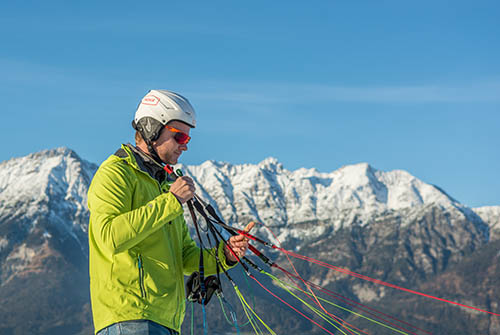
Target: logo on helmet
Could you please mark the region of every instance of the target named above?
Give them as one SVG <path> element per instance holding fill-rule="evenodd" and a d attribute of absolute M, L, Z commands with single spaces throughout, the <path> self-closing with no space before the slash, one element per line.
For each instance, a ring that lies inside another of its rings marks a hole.
<path fill-rule="evenodd" d="M 141 103 L 142 104 L 154 106 L 158 105 L 158 104 L 160 100 L 158 97 L 151 95 L 147 95 L 149 96 L 144 97 Z"/>

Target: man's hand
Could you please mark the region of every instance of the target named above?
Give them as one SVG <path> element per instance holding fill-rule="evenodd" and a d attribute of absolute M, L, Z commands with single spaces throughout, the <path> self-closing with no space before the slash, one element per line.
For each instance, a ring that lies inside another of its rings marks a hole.
<path fill-rule="evenodd" d="M 177 178 L 170 188 L 170 192 L 176 197 L 181 204 L 183 204 L 187 201 L 194 197 L 195 190 L 195 186 L 193 180 L 189 177 L 183 176 Z"/>
<path fill-rule="evenodd" d="M 225 253 L 226 259 L 232 262 L 238 262 L 238 260 L 229 249 L 229 246 L 240 259 L 245 256 L 246 251 L 248 247 L 248 238 L 241 234 L 230 237 L 228 241 L 228 245 L 225 246 Z M 244 232 L 249 232 L 254 226 L 256 222 L 251 222 L 245 227 Z"/>

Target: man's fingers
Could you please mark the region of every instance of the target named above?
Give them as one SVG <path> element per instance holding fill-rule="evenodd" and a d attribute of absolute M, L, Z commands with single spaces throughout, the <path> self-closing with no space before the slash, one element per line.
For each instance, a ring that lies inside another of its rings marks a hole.
<path fill-rule="evenodd" d="M 233 241 L 235 241 L 236 242 L 245 240 L 245 236 L 240 234 L 238 235 L 236 235 L 232 237 Z"/>
<path fill-rule="evenodd" d="M 228 241 L 230 246 L 233 251 L 237 256 L 239 258 L 243 257 L 245 255 L 249 245 L 248 241 L 250 240 L 245 236 L 241 234 L 238 235 L 232 236 Z M 243 231 L 247 233 L 254 227 L 256 223 L 254 222 L 249 222 L 251 223 L 247 224 Z"/>
<path fill-rule="evenodd" d="M 193 179 L 187 176 L 181 176 L 183 177 L 178 177 L 181 179 L 186 182 L 190 184 L 193 184 L 194 186 L 194 183 Z"/>
<path fill-rule="evenodd" d="M 230 238 L 229 243 L 230 244 L 232 248 L 247 248 L 248 246 L 248 239 L 242 235 L 235 235 Z"/>
<path fill-rule="evenodd" d="M 180 182 L 183 183 L 191 188 L 193 188 L 194 190 L 195 186 L 194 182 L 191 178 L 184 176 L 182 177 L 180 177 Z"/>
<path fill-rule="evenodd" d="M 247 225 L 244 229 L 244 232 L 248 232 L 247 233 L 254 227 L 256 223 L 252 221 L 253 222 L 251 222 L 248 224 Z"/>
<path fill-rule="evenodd" d="M 196 188 L 192 179 L 188 177 L 184 176 L 179 178 L 170 186 L 170 192 L 176 196 L 180 203 L 184 203 L 193 197 Z"/>
<path fill-rule="evenodd" d="M 245 241 L 241 242 L 238 242 L 236 241 L 232 243 L 231 242 L 233 249 L 234 247 L 239 248 L 243 248 L 247 246 L 248 244 L 249 243 Z"/>

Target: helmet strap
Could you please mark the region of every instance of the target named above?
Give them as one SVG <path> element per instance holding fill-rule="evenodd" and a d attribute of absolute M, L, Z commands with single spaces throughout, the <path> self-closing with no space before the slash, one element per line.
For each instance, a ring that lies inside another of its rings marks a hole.
<path fill-rule="evenodd" d="M 146 141 L 149 153 L 151 157 L 157 163 L 162 166 L 167 163 L 163 162 L 159 156 L 156 151 L 153 147 L 151 142 L 150 141 Z"/>

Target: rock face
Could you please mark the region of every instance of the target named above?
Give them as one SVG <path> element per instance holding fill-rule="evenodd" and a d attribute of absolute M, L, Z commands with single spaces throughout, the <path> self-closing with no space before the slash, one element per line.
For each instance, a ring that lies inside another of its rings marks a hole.
<path fill-rule="evenodd" d="M 492 278 L 498 278 L 498 242 L 500 235 L 500 206 L 471 209 L 455 200 L 438 187 L 427 184 L 404 171 L 379 171 L 364 163 L 344 167 L 330 173 L 321 173 L 313 169 L 286 170 L 276 159 L 269 158 L 256 165 L 235 165 L 210 161 L 197 166 L 179 166 L 197 182 L 198 194 L 213 205 L 228 223 L 243 226 L 247 221 L 256 219 L 268 225 L 287 249 L 388 282 L 407 287 L 419 287 L 436 295 L 449 294 L 456 288 L 455 297 L 478 307 L 496 309 L 499 283 Z M 0 163 L 0 298 L 1 334 L 87 334 L 92 332 L 88 289 L 87 190 L 97 166 L 82 159 L 74 152 L 65 148 L 40 152 Z M 453 325 L 455 317 L 463 321 L 463 329 L 480 329 L 482 334 L 497 334 L 498 322 L 488 317 L 465 317 L 461 310 L 435 319 L 436 310 L 419 300 L 418 306 L 384 287 L 340 274 L 332 270 L 296 261 L 297 270 L 306 278 L 366 304 L 390 306 L 394 313 L 421 325 L 424 329 L 443 334 L 454 328 L 453 334 L 461 334 Z M 290 312 L 255 287 L 258 310 L 268 318 L 270 324 L 282 334 L 291 330 L 312 333 L 322 330 L 301 319 L 290 318 Z M 217 305 L 213 304 L 209 309 L 213 329 L 227 329 Z M 258 227 L 254 233 L 263 238 L 276 241 L 265 227 Z M 467 278 L 474 266 L 473 260 L 481 260 L 483 272 Z M 265 251 L 279 263 L 286 264 L 286 259 L 277 253 Z M 468 295 L 471 283 L 475 283 L 473 295 Z"/>
<path fill-rule="evenodd" d="M 476 214 L 480 216 L 482 220 L 488 224 L 490 228 L 490 237 L 491 241 L 500 240 L 500 206 L 484 206 L 486 207 L 475 208 L 474 210 Z"/>

